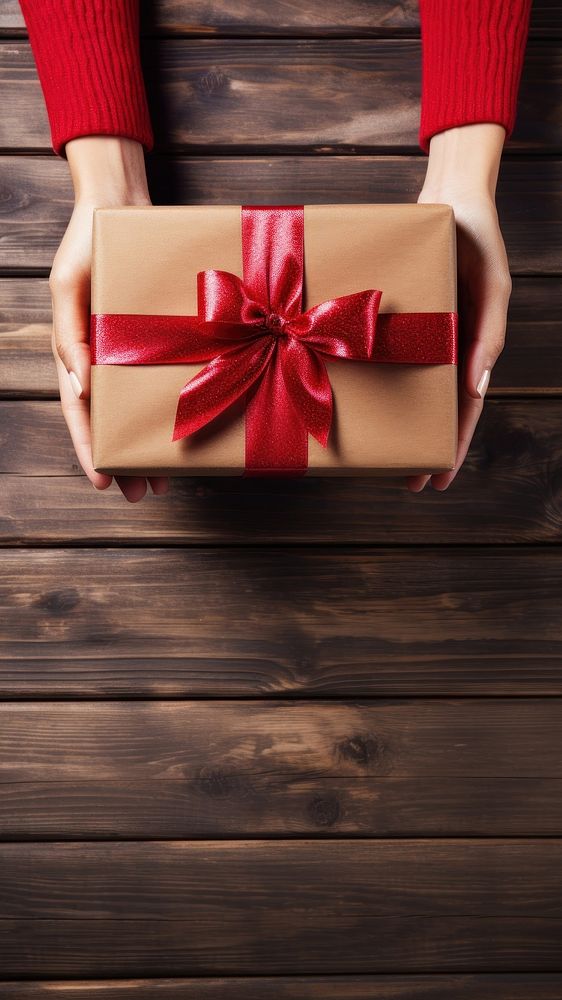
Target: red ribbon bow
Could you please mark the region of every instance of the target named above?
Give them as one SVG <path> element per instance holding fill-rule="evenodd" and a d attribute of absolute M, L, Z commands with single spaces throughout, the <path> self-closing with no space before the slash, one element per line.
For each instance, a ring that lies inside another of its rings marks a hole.
<path fill-rule="evenodd" d="M 199 328 L 207 335 L 211 354 L 220 353 L 182 389 L 178 403 L 173 440 L 191 434 L 219 414 L 246 391 L 247 444 L 253 465 L 278 470 L 307 464 L 307 432 L 311 433 L 323 446 L 327 446 L 333 407 L 330 381 L 322 355 L 368 360 L 371 356 L 381 291 L 367 290 L 329 300 L 302 313 L 304 207 L 242 207 L 243 281 L 236 274 L 210 269 L 197 274 L 199 315 L 204 319 Z"/>
<path fill-rule="evenodd" d="M 92 314 L 91 341 L 92 363 L 174 363 L 212 360 L 181 389 L 172 437 L 174 441 L 196 432 L 246 393 L 245 422 L 245 474 L 305 474 L 308 462 L 308 432 L 326 448 L 332 420 L 333 405 L 331 385 L 323 357 L 372 360 L 381 290 L 370 289 L 331 299 L 302 312 L 304 261 L 304 206 L 242 206 L 242 238 L 243 278 L 226 271 L 210 269 L 197 273 L 198 316 L 192 317 Z M 411 341 L 409 359 L 443 363 L 456 361 L 456 313 L 394 314 L 401 334 L 400 317 L 442 317 L 446 322 L 435 321 L 434 357 L 418 357 L 420 342 Z M 152 336 L 150 343 L 138 343 L 149 322 Z M 381 360 L 405 360 L 391 355 Z"/>

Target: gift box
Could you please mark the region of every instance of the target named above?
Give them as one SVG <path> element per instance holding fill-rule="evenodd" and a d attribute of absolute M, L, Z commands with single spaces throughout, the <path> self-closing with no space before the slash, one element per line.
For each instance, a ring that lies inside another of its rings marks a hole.
<path fill-rule="evenodd" d="M 457 447 L 457 361 L 456 234 L 453 208 L 442 204 L 215 205 L 99 208 L 94 211 L 91 307 L 91 426 L 94 469 L 111 474 L 141 474 L 258 476 L 347 475 L 390 476 L 447 471 L 454 466 Z"/>

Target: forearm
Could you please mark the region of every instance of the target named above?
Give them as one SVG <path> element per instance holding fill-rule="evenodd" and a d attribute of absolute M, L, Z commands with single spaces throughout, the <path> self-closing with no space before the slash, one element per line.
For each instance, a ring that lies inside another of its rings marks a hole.
<path fill-rule="evenodd" d="M 94 206 L 150 203 L 143 147 L 139 142 L 126 138 L 103 135 L 101 136 L 84 136 L 73 139 L 66 144 L 66 152 L 77 202 Z"/>
<path fill-rule="evenodd" d="M 424 200 L 446 201 L 448 197 L 456 200 L 460 198 L 483 197 L 494 198 L 506 131 L 502 125 L 490 123 L 474 123 L 448 129 L 433 136 L 430 141 L 426 175 L 423 187 Z"/>

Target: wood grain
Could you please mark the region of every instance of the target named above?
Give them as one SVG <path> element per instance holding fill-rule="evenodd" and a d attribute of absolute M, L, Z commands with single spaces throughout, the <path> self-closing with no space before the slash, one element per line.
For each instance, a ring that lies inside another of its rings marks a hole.
<path fill-rule="evenodd" d="M 401 202 L 416 202 L 427 165 L 424 157 L 409 157 L 345 155 L 326 157 L 257 157 L 153 157 L 147 165 L 152 198 L 155 204 L 243 204 L 250 196 L 254 204 Z M 73 197 L 68 166 L 61 158 L 40 156 L 0 157 L 0 223 L 4 231 L 0 247 L 0 270 L 7 275 L 49 268 L 72 213 Z M 562 274 L 562 229 L 558 222 L 562 206 L 562 161 L 555 158 L 528 162 L 524 158 L 503 162 L 498 189 L 498 206 L 512 274 Z"/>
<path fill-rule="evenodd" d="M 307 477 L 302 481 L 264 482 L 236 477 L 222 481 L 217 477 L 174 477 L 167 497 L 146 496 L 135 508 L 134 516 L 115 482 L 106 491 L 96 491 L 80 468 L 58 401 L 0 401 L 0 472 L 4 477 L 0 506 L 0 534 L 3 545 L 50 541 L 113 544 L 122 540 L 144 544 L 227 543 L 396 543 L 441 545 L 472 541 L 476 531 L 480 543 L 542 542 L 558 544 L 562 538 L 561 441 L 562 402 L 558 399 L 521 402 L 491 399 L 487 401 L 469 452 L 453 486 L 442 493 L 429 488 L 420 495 L 410 494 L 401 477 L 382 478 Z"/>
<path fill-rule="evenodd" d="M 180 702 L 150 701 L 5 704 L 0 707 L 0 748 L 3 762 L 0 783 L 0 838 L 8 840 L 148 839 L 262 836 L 473 836 L 560 835 L 562 831 L 562 700 L 442 699 L 386 702 L 276 702 L 268 707 L 262 701 Z"/>
<path fill-rule="evenodd" d="M 257 38 L 147 41 L 141 52 L 157 151 L 245 151 L 308 152 L 324 155 L 345 151 L 409 150 L 420 153 L 418 137 L 421 81 L 421 49 L 419 40 L 348 38 L 344 40 L 272 40 Z M 530 42 L 527 48 L 519 92 L 517 125 L 507 143 L 505 152 L 562 149 L 562 124 L 558 111 L 562 96 L 560 88 L 562 57 L 558 43 Z M 0 149 L 51 150 L 51 137 L 47 113 L 31 49 L 27 43 L 0 42 L 0 83 L 6 107 L 0 122 Z"/>
<path fill-rule="evenodd" d="M 290 948 L 277 919 L 269 922 L 263 918 L 258 931 L 255 916 L 250 919 L 242 907 L 225 923 L 219 898 L 215 921 L 205 923 L 204 930 L 196 919 L 157 920 L 119 917 L 101 920 L 76 920 L 60 919 L 20 920 L 0 919 L 0 958 L 3 963 L 3 974 L 15 978 L 139 977 L 256 975 L 251 970 L 258 968 L 260 975 L 319 974 L 338 976 L 350 973 L 377 973 L 501 971 L 525 972 L 529 969 L 559 972 L 559 949 L 562 921 L 556 917 L 422 916 L 415 918 L 359 918 L 344 934 L 336 911 L 329 927 L 329 920 L 321 921 L 318 930 L 312 925 L 318 900 L 312 902 L 307 930 L 287 912 L 284 919 L 291 937 Z M 231 920 L 235 925 L 233 934 L 241 940 L 226 953 L 225 933 Z M 276 913 L 273 896 L 263 900 L 266 911 Z M 243 882 L 232 893 L 238 901 L 245 896 Z M 325 871 L 326 883 L 332 878 L 332 871 Z"/>
<path fill-rule="evenodd" d="M 562 841 L 521 840 L 311 840 L 129 842 L 98 844 L 2 844 L 0 852 L 5 872 L 0 938 L 4 975 L 36 977 L 85 976 L 220 975 L 245 974 L 258 967 L 260 974 L 369 972 L 480 971 L 558 971 L 562 916 Z"/>
<path fill-rule="evenodd" d="M 503 974 L 483 975 L 452 975 L 368 976 L 339 975 L 333 978 L 319 975 L 266 977 L 262 975 L 245 978 L 238 976 L 140 980 L 37 982 L 15 983 L 0 982 L 0 994 L 4 1000 L 92 1000 L 210 1000 L 318 1000 L 437 1000 L 550 1000 L 560 1000 L 562 977 L 554 974 L 522 974 L 516 975 Z"/>
<path fill-rule="evenodd" d="M 560 778 L 466 777 L 452 783 L 440 777 L 409 778 L 345 776 L 252 775 L 251 779 L 216 768 L 200 778 L 137 779 L 124 776 L 118 779 L 74 778 L 0 782 L 0 838 L 11 841 L 120 840 L 247 837 L 342 836 L 401 837 L 562 836 L 562 782 Z"/>
<path fill-rule="evenodd" d="M 562 695 L 560 598 L 562 577 L 562 553 L 558 547 L 403 548 L 261 548 L 222 547 L 186 549 L 131 548 L 6 550 L 2 556 L 0 597 L 4 620 L 0 649 L 0 693 L 11 698 L 54 697 L 185 697 L 371 696 L 477 694 Z"/>
<path fill-rule="evenodd" d="M 198 780 L 204 789 L 215 780 L 250 786 L 254 776 L 346 777 L 357 776 L 408 778 L 541 777 L 562 778 L 562 699 L 452 699 L 346 702 L 236 700 L 125 701 L 9 704 L 0 705 L 0 746 L 3 764 L 2 781 L 95 780 Z M 220 726 L 215 725 L 220 711 Z"/>
<path fill-rule="evenodd" d="M 367 36 L 410 34 L 419 32 L 419 9 L 417 0 L 348 0 L 343 4 L 338 0 L 302 0 L 297 4 L 283 0 L 239 0 L 225 4 L 223 0 L 191 0 L 187 7 L 184 0 L 154 0 L 140 5 L 142 34 L 189 35 L 277 35 L 282 34 L 302 36 L 312 35 Z M 530 28 L 531 36 L 560 37 L 560 0 L 534 0 Z M 0 29 L 5 35 L 25 36 L 25 26 L 18 0 L 3 0 L 0 12 Z"/>

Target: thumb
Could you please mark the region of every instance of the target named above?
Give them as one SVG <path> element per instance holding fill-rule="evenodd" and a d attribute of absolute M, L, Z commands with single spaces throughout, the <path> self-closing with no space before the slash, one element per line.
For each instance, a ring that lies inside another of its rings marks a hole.
<path fill-rule="evenodd" d="M 88 274 L 73 274 L 65 278 L 60 277 L 56 272 L 50 272 L 49 285 L 51 290 L 53 311 L 53 333 L 52 344 L 53 354 L 60 358 L 69 375 L 71 384 L 76 397 L 87 398 L 90 394 L 90 279 Z"/>
<path fill-rule="evenodd" d="M 483 274 L 473 286 L 465 289 L 467 301 L 464 310 L 464 334 L 466 341 L 464 364 L 464 387 L 467 393 L 475 399 L 481 398 L 485 395 L 493 368 L 505 346 L 507 316 L 511 290 L 511 280 L 508 272 L 499 271 L 491 274 Z"/>

